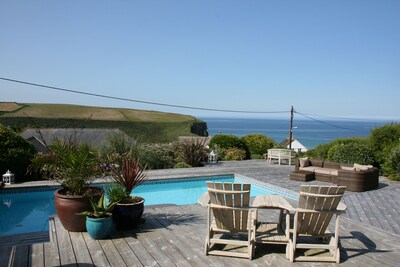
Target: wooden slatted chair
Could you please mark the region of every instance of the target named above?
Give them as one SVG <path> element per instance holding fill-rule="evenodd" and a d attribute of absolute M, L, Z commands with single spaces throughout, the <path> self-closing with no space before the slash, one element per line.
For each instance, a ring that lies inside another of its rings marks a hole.
<path fill-rule="evenodd" d="M 300 190 L 299 205 L 295 213 L 292 239 L 290 240 L 287 253 L 291 262 L 296 261 L 327 261 L 340 263 L 340 251 L 338 246 L 339 242 L 339 219 L 341 214 L 345 213 L 346 206 L 340 202 L 346 188 L 345 186 L 318 186 L 312 185 L 310 186 L 302 185 Z M 335 232 L 331 233 L 327 228 L 334 214 L 336 215 L 335 226 Z M 296 249 L 313 249 L 306 252 L 306 256 L 296 256 Z M 300 242 L 300 240 L 306 242 Z"/>
<path fill-rule="evenodd" d="M 257 210 L 249 207 L 250 193 L 250 184 L 227 183 L 215 182 L 207 182 L 208 191 L 210 199 L 208 207 L 208 228 L 205 247 L 205 251 L 206 255 L 216 255 L 223 256 L 240 257 L 252 259 L 254 254 L 255 238 L 257 219 Z M 244 252 L 242 250 L 247 247 Z M 223 248 L 218 247 L 223 246 Z"/>

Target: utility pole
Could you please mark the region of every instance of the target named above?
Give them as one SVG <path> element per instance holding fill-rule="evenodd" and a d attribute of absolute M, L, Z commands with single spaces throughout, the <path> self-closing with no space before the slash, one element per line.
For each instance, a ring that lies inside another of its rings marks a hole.
<path fill-rule="evenodd" d="M 293 123 L 294 111 L 293 106 L 291 106 L 290 121 L 290 128 L 289 143 L 289 149 L 293 148 L 291 147 L 292 145 L 293 131 Z"/>

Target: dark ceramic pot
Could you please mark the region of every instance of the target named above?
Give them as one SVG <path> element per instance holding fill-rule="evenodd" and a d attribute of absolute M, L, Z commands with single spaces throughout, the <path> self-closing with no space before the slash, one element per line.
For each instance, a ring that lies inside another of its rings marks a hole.
<path fill-rule="evenodd" d="M 101 188 L 90 188 L 91 192 L 90 196 L 73 196 L 65 195 L 64 189 L 60 189 L 54 192 L 54 196 L 55 206 L 57 214 L 62 224 L 66 230 L 73 232 L 82 232 L 86 231 L 86 220 L 85 216 L 77 215 L 79 213 L 93 209 L 92 208 L 90 202 L 91 196 L 96 202 L 100 199 L 102 192 Z"/>
<path fill-rule="evenodd" d="M 140 222 L 144 209 L 144 198 L 139 198 L 142 199 L 138 202 L 134 203 L 119 203 L 114 207 L 113 214 L 113 220 L 115 224 L 117 229 L 122 230 L 126 230 L 136 228 Z"/>
<path fill-rule="evenodd" d="M 99 218 L 89 217 L 91 216 L 86 216 L 86 225 L 87 231 L 90 237 L 94 239 L 105 239 L 111 236 L 113 228 L 113 221 L 111 216 L 107 217 Z"/>

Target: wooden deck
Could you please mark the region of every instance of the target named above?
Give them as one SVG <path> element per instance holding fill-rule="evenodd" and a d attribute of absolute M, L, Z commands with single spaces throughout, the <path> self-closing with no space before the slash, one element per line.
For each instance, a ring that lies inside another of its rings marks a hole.
<path fill-rule="evenodd" d="M 87 233 L 73 233 L 64 230 L 57 218 L 51 221 L 51 242 L 28 245 L 22 245 L 8 248 L 0 253 L 1 259 L 0 266 L 230 266 L 292 266 L 310 266 L 310 263 L 299 263 L 291 264 L 285 257 L 285 247 L 281 245 L 257 245 L 255 257 L 252 261 L 245 259 L 211 256 L 204 256 L 204 243 L 206 231 L 206 209 L 198 205 L 185 205 L 154 208 L 146 208 L 146 222 L 138 230 L 126 232 L 116 232 L 111 239 L 98 241 L 92 240 Z M 341 248 L 342 266 L 399 266 L 400 260 L 400 237 L 381 231 L 363 226 L 345 217 L 341 224 Z M 334 266 L 334 264 L 324 263 L 312 264 L 313 265 Z"/>
<path fill-rule="evenodd" d="M 64 230 L 57 218 L 51 221 L 50 242 L 45 242 L 32 244 L 34 239 L 28 236 L 19 240 L 17 246 L 0 245 L 0 267 L 7 266 L 184 266 L 299 266 L 333 266 L 337 264 L 323 263 L 290 263 L 285 257 L 285 246 L 264 244 L 257 246 L 255 258 L 252 260 L 204 255 L 204 244 L 206 233 L 206 209 L 197 205 L 145 207 L 146 223 L 136 230 L 129 232 L 116 232 L 111 239 L 99 241 L 92 240 L 87 233 L 71 233 Z M 348 207 L 347 215 L 342 217 L 340 231 L 342 266 L 400 266 L 400 184 L 381 178 L 379 189 L 361 193 L 346 193 L 344 200 Z M 302 182 L 290 181 L 289 174 L 293 167 L 287 166 L 269 166 L 262 160 L 249 162 L 224 164 L 218 167 L 152 171 L 151 177 L 171 177 L 239 173 L 297 193 Z M 270 210 L 259 216 L 270 216 Z M 327 184 L 313 181 L 308 183 Z"/>

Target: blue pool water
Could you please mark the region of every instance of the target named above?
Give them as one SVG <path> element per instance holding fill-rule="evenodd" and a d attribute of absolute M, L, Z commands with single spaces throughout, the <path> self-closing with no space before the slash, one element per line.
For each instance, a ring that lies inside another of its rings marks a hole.
<path fill-rule="evenodd" d="M 39 188 L 41 189 L 17 190 L 6 190 L 0 191 L 0 236 L 5 235 L 17 234 L 35 232 L 48 231 L 48 220 L 49 216 L 55 214 L 54 199 L 54 188 Z M 168 180 L 148 181 L 134 189 L 133 195 L 138 195 L 145 198 L 145 205 L 166 204 L 173 204 L 180 205 L 197 203 L 200 196 L 207 191 L 206 185 L 205 181 L 237 182 L 241 183 L 250 182 L 245 179 L 231 176 L 222 176 L 195 178 L 177 179 Z M 259 185 L 252 184 L 251 191 L 251 197 L 262 194 L 277 194 L 281 193 Z"/>
<path fill-rule="evenodd" d="M 145 205 L 166 204 L 173 204 L 180 205 L 197 203 L 197 202 L 201 195 L 205 193 L 207 190 L 205 181 L 212 180 L 217 180 L 223 182 L 246 182 L 245 180 L 232 177 L 234 176 L 220 176 L 217 178 L 200 179 L 171 180 L 167 182 L 163 181 L 155 181 L 157 182 L 150 181 L 145 184 L 134 189 L 133 195 L 138 195 L 145 198 Z M 262 194 L 277 194 L 265 187 L 258 186 L 253 184 L 251 188 L 251 197 Z"/>

